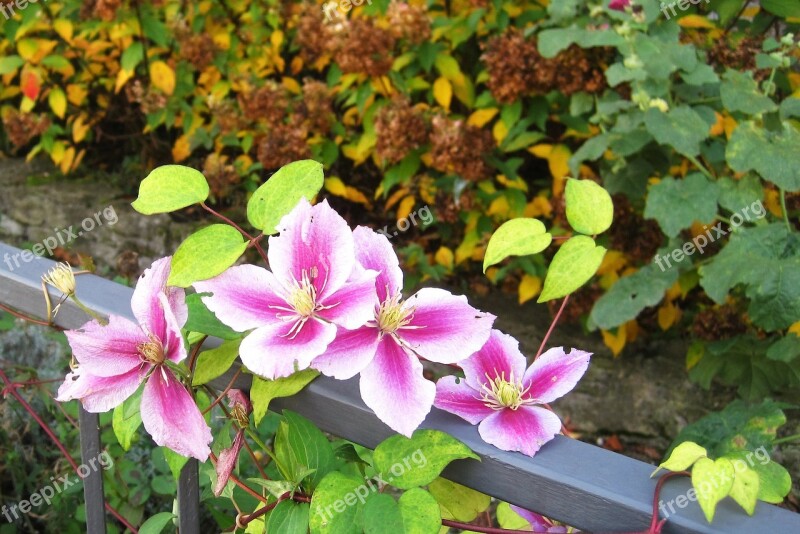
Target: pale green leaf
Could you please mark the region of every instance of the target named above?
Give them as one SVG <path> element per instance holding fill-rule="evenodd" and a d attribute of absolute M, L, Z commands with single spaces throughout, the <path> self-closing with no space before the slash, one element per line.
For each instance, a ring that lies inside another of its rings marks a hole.
<path fill-rule="evenodd" d="M 135 210 L 145 215 L 171 212 L 205 201 L 209 194 L 209 186 L 203 174 L 194 169 L 179 165 L 165 165 L 155 169 L 141 182 L 138 197 L 131 205 Z"/>
<path fill-rule="evenodd" d="M 596 245 L 591 237 L 578 235 L 571 238 L 561 246 L 555 255 L 548 269 L 542 292 L 537 301 L 539 303 L 564 297 L 578 289 L 594 276 L 601 264 L 606 252 L 604 247 Z"/>

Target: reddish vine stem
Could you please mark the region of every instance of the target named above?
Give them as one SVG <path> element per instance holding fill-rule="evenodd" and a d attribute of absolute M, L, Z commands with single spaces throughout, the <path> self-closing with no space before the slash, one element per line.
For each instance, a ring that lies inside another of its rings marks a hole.
<path fill-rule="evenodd" d="M 209 336 L 205 335 L 197 342 L 195 346 L 190 355 L 189 364 L 190 375 L 192 378 L 194 374 L 194 370 L 197 358 L 202 347 L 208 337 Z"/>
<path fill-rule="evenodd" d="M 543 531 L 519 530 L 515 530 L 492 527 L 479 526 L 473 524 L 444 519 L 442 519 L 442 525 L 463 530 L 488 534 L 533 534 Z"/>
<path fill-rule="evenodd" d="M 231 379 L 225 388 L 216 398 L 202 413 L 204 415 L 209 412 L 212 408 L 221 402 L 221 401 L 232 387 L 236 380 L 242 372 L 241 368 L 236 371 Z"/>
<path fill-rule="evenodd" d="M 249 445 L 245 435 L 245 439 L 243 440 L 243 444 L 260 473 L 265 480 L 269 480 L 270 478 L 266 473 L 262 467 L 259 461 L 250 445 Z M 220 407 L 230 420 L 231 416 L 229 411 L 224 404 L 220 404 Z"/>
<path fill-rule="evenodd" d="M 52 324 L 42 320 L 36 319 L 16 311 L 9 307 L 3 304 L 0 304 L 0 309 L 5 311 L 16 317 L 32 323 L 37 324 L 43 326 L 50 327 L 54 328 L 58 330 L 64 330 L 63 328 Z"/>
<path fill-rule="evenodd" d="M 564 299 L 546 334 L 543 339 L 539 348 L 534 358 L 535 361 L 540 355 L 543 351 L 546 344 L 561 316 L 569 300 L 569 294 Z"/>
<path fill-rule="evenodd" d="M 251 235 L 230 219 L 213 209 L 204 202 L 200 202 L 201 207 L 210 213 L 233 227 L 241 233 L 246 238 L 250 241 L 250 244 L 254 245 L 264 261 L 268 264 L 268 260 L 266 255 L 258 242 L 261 236 L 255 237 Z"/>
<path fill-rule="evenodd" d="M 0 377 L 7 386 L 4 390 L 8 391 L 40 426 L 57 447 L 75 472 L 78 473 L 79 467 L 69 452 L 59 439 L 55 435 L 48 425 L 40 418 L 38 414 L 22 396 L 18 393 L 10 380 L 2 369 L 0 369 Z M 133 533 L 138 534 L 138 530 L 134 527 L 114 508 L 109 503 L 104 501 L 105 509 Z"/>

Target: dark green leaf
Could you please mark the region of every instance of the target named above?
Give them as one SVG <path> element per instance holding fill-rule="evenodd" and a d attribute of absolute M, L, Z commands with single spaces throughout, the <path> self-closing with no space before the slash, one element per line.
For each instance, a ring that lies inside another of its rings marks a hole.
<path fill-rule="evenodd" d="M 644 218 L 654 219 L 658 222 L 665 234 L 670 237 L 676 237 L 682 229 L 687 228 L 695 221 L 706 223 L 711 222 L 717 214 L 717 200 L 719 196 L 719 189 L 716 183 L 710 181 L 700 173 L 691 173 L 681 180 L 677 180 L 671 177 L 666 177 L 657 184 L 651 187 L 644 212 Z"/>

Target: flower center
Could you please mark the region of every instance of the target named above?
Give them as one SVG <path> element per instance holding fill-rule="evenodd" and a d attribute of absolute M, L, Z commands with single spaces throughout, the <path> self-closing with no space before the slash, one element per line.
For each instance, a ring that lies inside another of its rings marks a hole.
<path fill-rule="evenodd" d="M 288 302 L 296 312 L 299 315 L 303 317 L 310 317 L 317 309 L 317 290 L 312 281 L 317 277 L 317 269 L 313 268 L 310 273 L 304 269 L 301 280 L 294 282 L 294 287 L 288 298 Z"/>
<path fill-rule="evenodd" d="M 507 408 L 516 410 L 523 405 L 531 405 L 536 404 L 535 399 L 524 399 L 530 388 L 525 388 L 520 380 L 515 380 L 513 372 L 507 381 L 504 372 L 492 379 L 486 374 L 488 382 L 483 384 L 481 391 L 482 400 L 486 406 L 494 410 L 501 410 Z"/>
<path fill-rule="evenodd" d="M 380 306 L 377 316 L 378 326 L 382 333 L 387 334 L 391 334 L 395 332 L 399 329 L 409 324 L 413 316 L 414 309 L 405 307 L 401 303 L 402 296 L 399 293 L 391 297 L 388 297 Z"/>
<path fill-rule="evenodd" d="M 137 350 L 143 361 L 144 361 L 153 365 L 160 365 L 165 359 L 162 343 L 154 340 L 141 343 L 137 345 Z"/>
<path fill-rule="evenodd" d="M 231 410 L 231 417 L 237 424 L 241 428 L 247 428 L 249 424 L 249 416 L 245 408 L 240 404 L 236 404 Z"/>

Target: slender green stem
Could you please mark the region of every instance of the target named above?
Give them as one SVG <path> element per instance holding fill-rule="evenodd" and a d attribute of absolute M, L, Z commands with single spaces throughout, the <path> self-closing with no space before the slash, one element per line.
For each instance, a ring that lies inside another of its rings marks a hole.
<path fill-rule="evenodd" d="M 717 180 L 712 173 L 694 156 L 686 156 L 687 159 L 693 164 L 708 178 L 713 181 Z"/>
<path fill-rule="evenodd" d="M 797 434 L 793 435 L 778 439 L 774 440 L 773 443 L 774 445 L 791 442 L 793 441 L 800 440 L 800 434 Z"/>
<path fill-rule="evenodd" d="M 102 316 L 89 308 L 80 301 L 77 296 L 73 294 L 71 298 L 76 305 L 83 311 L 91 317 L 96 320 L 102 325 L 104 326 L 108 324 L 108 321 Z"/>
<path fill-rule="evenodd" d="M 788 231 L 791 232 L 792 230 L 788 215 L 788 211 L 786 206 L 785 191 L 786 190 L 780 189 L 780 198 L 783 217 L 785 223 Z"/>
<path fill-rule="evenodd" d="M 277 458 L 274 454 L 258 436 L 251 428 L 247 428 L 246 431 L 248 435 L 275 463 L 277 467 L 284 479 L 289 480 L 290 478 L 290 474 L 288 470 Z"/>

